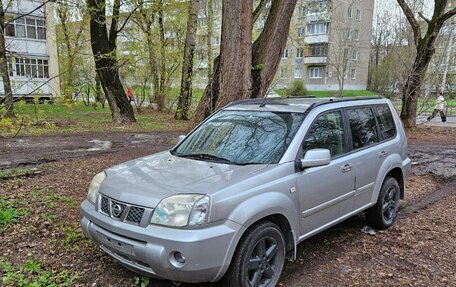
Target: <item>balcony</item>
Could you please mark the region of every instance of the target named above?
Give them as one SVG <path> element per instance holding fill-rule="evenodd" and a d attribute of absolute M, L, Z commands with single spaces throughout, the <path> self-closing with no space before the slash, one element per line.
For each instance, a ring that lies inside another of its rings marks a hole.
<path fill-rule="evenodd" d="M 304 42 L 307 44 L 324 43 L 328 43 L 329 41 L 329 35 L 327 34 L 321 34 L 317 35 L 306 35 L 304 39 Z"/>
<path fill-rule="evenodd" d="M 303 63 L 306 64 L 326 64 L 327 62 L 327 57 L 325 56 L 307 56 L 306 58 L 305 56 Z"/>

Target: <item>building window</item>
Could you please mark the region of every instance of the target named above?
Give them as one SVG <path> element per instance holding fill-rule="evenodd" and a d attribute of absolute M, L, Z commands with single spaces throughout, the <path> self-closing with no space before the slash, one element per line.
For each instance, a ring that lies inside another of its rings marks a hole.
<path fill-rule="evenodd" d="M 288 73 L 287 68 L 281 68 L 280 73 L 280 77 L 282 78 L 286 78 Z"/>
<path fill-rule="evenodd" d="M 283 52 L 282 59 L 287 59 L 289 55 L 289 50 L 287 49 L 286 48 Z"/>
<path fill-rule="evenodd" d="M 344 31 L 344 35 L 346 39 L 350 40 L 351 38 L 351 30 L 350 28 L 346 28 Z"/>
<path fill-rule="evenodd" d="M 307 50 L 306 51 L 306 56 L 309 57 L 325 57 L 327 56 L 328 44 L 312 44 L 310 45 L 309 45 Z"/>
<path fill-rule="evenodd" d="M 309 78 L 313 79 L 322 78 L 323 76 L 323 67 L 309 67 Z"/>
<path fill-rule="evenodd" d="M 307 34 L 311 35 L 328 34 L 329 23 L 327 22 L 315 22 L 313 23 L 309 23 L 306 25 L 307 29 Z"/>
<path fill-rule="evenodd" d="M 14 72 L 14 76 L 32 78 L 49 78 L 49 67 L 48 60 L 43 59 L 29 58 L 15 58 L 15 66 L 16 68 Z"/>
<path fill-rule="evenodd" d="M 300 48 L 297 48 L 297 53 L 296 58 L 303 58 L 304 56 L 304 49 Z"/>
<path fill-rule="evenodd" d="M 355 18 L 356 20 L 360 20 L 360 18 L 361 10 L 359 9 L 356 10 L 356 14 Z"/>
<path fill-rule="evenodd" d="M 297 33 L 298 37 L 304 37 L 305 35 L 305 29 L 306 31 L 305 27 L 300 27 L 297 29 Z"/>
<path fill-rule="evenodd" d="M 349 6 L 347 12 L 347 16 L 348 18 L 352 18 L 352 6 Z"/>
<path fill-rule="evenodd" d="M 303 6 L 299 6 L 298 11 L 298 16 L 301 17 L 305 17 L 307 13 L 306 8 Z"/>
<path fill-rule="evenodd" d="M 351 69 L 350 74 L 351 79 L 356 79 L 356 69 Z"/>
<path fill-rule="evenodd" d="M 359 30 L 355 29 L 353 32 L 353 40 L 359 40 Z"/>
<path fill-rule="evenodd" d="M 45 19 L 38 19 L 27 17 L 21 17 L 23 18 L 16 19 L 11 23 L 8 24 L 6 31 L 6 35 L 8 36 L 21 38 L 42 39 L 46 39 L 46 34 Z"/>
<path fill-rule="evenodd" d="M 294 78 L 302 78 L 303 76 L 303 72 L 302 65 L 296 65 L 295 67 L 295 71 Z"/>
<path fill-rule="evenodd" d="M 358 60 L 358 50 L 354 49 L 353 51 L 352 49 L 352 60 Z"/>

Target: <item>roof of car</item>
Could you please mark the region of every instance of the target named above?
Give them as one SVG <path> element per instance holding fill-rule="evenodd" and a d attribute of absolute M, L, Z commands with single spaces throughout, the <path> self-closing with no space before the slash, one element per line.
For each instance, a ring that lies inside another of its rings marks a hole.
<path fill-rule="evenodd" d="M 310 96 L 300 97 L 295 97 L 283 97 L 261 98 L 241 100 L 233 102 L 225 107 L 224 109 L 235 110 L 262 110 L 290 112 L 302 112 L 310 110 L 318 106 L 327 104 L 347 102 L 357 101 L 355 102 L 379 99 L 383 99 L 385 98 L 380 96 L 358 97 L 336 98 L 335 97 L 329 98 L 318 98 Z"/>

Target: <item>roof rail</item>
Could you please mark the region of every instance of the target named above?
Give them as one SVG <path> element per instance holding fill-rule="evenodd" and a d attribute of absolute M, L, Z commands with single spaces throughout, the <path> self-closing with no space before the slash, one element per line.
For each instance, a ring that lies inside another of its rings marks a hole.
<path fill-rule="evenodd" d="M 282 105 L 287 105 L 286 100 L 293 99 L 299 99 L 299 98 L 303 99 L 307 98 L 312 99 L 318 99 L 320 100 L 311 104 L 308 110 L 310 110 L 318 106 L 326 104 L 343 102 L 354 101 L 370 100 L 377 99 L 382 99 L 386 97 L 380 96 L 366 96 L 360 97 L 338 98 L 322 98 L 320 99 L 313 96 L 295 96 L 291 97 L 290 96 L 286 97 L 264 98 L 245 99 L 243 100 L 234 101 L 224 107 L 228 107 L 241 104 L 258 104 L 262 106 L 267 104 Z"/>

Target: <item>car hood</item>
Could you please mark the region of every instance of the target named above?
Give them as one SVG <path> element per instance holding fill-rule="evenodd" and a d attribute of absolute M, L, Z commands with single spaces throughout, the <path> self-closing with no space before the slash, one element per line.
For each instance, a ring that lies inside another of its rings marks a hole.
<path fill-rule="evenodd" d="M 107 176 L 100 188 L 100 193 L 104 194 L 114 199 L 132 204 L 154 208 L 162 199 L 174 194 L 191 193 L 212 194 L 231 185 L 241 182 L 267 168 L 268 164 L 250 165 L 245 166 L 224 164 L 178 157 L 172 155 L 169 151 L 156 154 L 126 162 L 110 168 L 106 170 Z"/>

